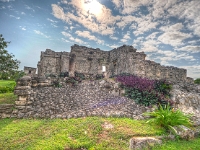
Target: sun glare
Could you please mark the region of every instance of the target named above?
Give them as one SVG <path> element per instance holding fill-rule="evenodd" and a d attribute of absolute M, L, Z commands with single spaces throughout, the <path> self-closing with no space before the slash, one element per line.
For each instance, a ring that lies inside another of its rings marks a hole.
<path fill-rule="evenodd" d="M 88 11 L 90 11 L 88 12 L 95 15 L 99 15 L 101 13 L 102 9 L 102 5 L 96 0 L 85 0 L 85 10 Z"/>

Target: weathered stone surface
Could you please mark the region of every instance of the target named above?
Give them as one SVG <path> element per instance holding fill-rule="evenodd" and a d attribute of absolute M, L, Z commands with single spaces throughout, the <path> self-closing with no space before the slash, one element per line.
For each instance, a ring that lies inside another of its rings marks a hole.
<path fill-rule="evenodd" d="M 14 90 L 14 94 L 17 95 L 30 95 L 31 93 L 32 92 L 28 89 L 24 90 L 16 90 L 18 89 Z"/>
<path fill-rule="evenodd" d="M 200 95 L 196 90 L 197 87 L 194 84 L 193 86 L 189 85 L 174 85 L 172 90 L 171 93 L 172 97 L 171 98 L 174 103 L 174 107 L 177 109 L 179 109 L 185 113 L 194 116 L 193 118 L 192 116 L 192 121 L 193 121 L 195 126 L 200 125 Z"/>
<path fill-rule="evenodd" d="M 195 136 L 195 131 L 194 131 L 187 127 L 182 125 L 177 126 L 173 127 L 175 130 L 173 130 L 174 133 L 179 136 L 183 139 L 189 140 L 194 138 Z"/>
<path fill-rule="evenodd" d="M 74 86 L 66 85 L 61 88 L 49 87 L 42 87 L 38 86 L 33 88 L 29 91 L 28 95 L 20 95 L 15 107 L 19 111 L 15 112 L 18 118 L 25 117 L 23 118 L 29 117 L 52 118 L 69 118 L 74 117 L 97 116 L 109 116 L 126 117 L 138 119 L 143 119 L 142 113 L 148 109 L 135 104 L 133 100 L 123 97 L 119 97 L 119 89 L 116 88 L 116 83 L 109 83 L 103 80 L 99 80 L 95 81 L 89 81 L 78 84 L 78 86 Z M 101 87 L 98 85 L 107 83 L 110 87 L 108 91 L 106 86 Z M 16 92 L 17 94 L 21 94 L 21 92 Z"/>
<path fill-rule="evenodd" d="M 13 109 L 14 105 L 12 104 L 1 104 L 0 107 L 0 118 L 7 118 L 11 116 Z"/>
<path fill-rule="evenodd" d="M 138 150 L 147 149 L 155 145 L 156 144 L 162 144 L 162 141 L 159 139 L 155 137 L 134 137 L 130 139 L 129 148 L 131 150 Z"/>
<path fill-rule="evenodd" d="M 184 82 L 189 84 L 194 82 L 192 78 L 187 78 L 186 75 L 187 72 L 186 69 L 177 68 L 172 66 L 163 66 L 153 61 L 145 60 L 146 55 L 142 52 L 137 52 L 136 49 L 131 46 L 124 45 L 120 47 L 114 49 L 110 51 L 104 51 L 99 49 L 89 48 L 84 46 L 80 46 L 75 44 L 71 48 L 71 52 L 56 52 L 46 48 L 46 52 L 41 52 L 41 59 L 38 63 L 38 73 L 39 77 L 42 76 L 47 76 L 52 74 L 57 76 L 62 72 L 69 72 L 69 74 L 72 78 L 74 76 L 74 72 L 84 73 L 85 75 L 89 75 L 106 74 L 106 78 L 110 76 L 119 74 L 124 73 L 129 73 L 148 78 L 153 79 L 166 79 L 175 83 Z M 103 65 L 105 69 L 103 70 Z"/>

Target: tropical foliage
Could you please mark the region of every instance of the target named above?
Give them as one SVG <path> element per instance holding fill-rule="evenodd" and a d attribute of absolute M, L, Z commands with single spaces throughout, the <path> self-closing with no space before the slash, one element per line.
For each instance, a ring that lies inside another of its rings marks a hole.
<path fill-rule="evenodd" d="M 198 79 L 194 80 L 195 85 L 196 84 L 200 84 L 200 78 L 196 78 Z"/>
<path fill-rule="evenodd" d="M 154 117 L 147 122 L 151 123 L 153 123 L 152 122 L 162 127 L 163 127 L 168 130 L 174 126 L 179 125 L 183 125 L 188 126 L 192 125 L 191 121 L 190 120 L 190 116 L 185 114 L 179 110 L 170 109 L 172 108 L 168 105 L 165 105 L 165 107 L 163 107 L 160 105 L 155 111 L 151 112 L 148 112 L 144 114 L 151 117 Z"/>
<path fill-rule="evenodd" d="M 168 103 L 172 104 L 172 101 L 168 98 L 170 97 L 170 93 L 169 93 L 172 87 L 166 80 L 151 80 L 146 78 L 138 77 L 133 75 L 127 74 L 121 74 L 123 75 L 116 76 L 116 80 L 121 83 L 122 88 L 126 89 L 125 90 L 125 96 L 135 100 L 136 103 L 148 106 L 156 104 L 166 105 Z"/>
<path fill-rule="evenodd" d="M 5 49 L 9 43 L 10 42 L 6 42 L 1 33 L 0 36 L 0 79 L 5 79 L 3 80 L 8 79 L 13 77 L 11 76 L 15 76 L 16 73 L 20 63 L 17 59 L 14 59 L 14 55 L 13 54 L 9 54 L 7 50 L 5 50 Z"/>

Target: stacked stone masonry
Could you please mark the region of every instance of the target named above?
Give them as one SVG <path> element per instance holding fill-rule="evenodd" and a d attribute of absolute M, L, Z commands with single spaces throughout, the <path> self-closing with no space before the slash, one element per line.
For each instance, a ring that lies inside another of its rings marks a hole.
<path fill-rule="evenodd" d="M 74 117 L 97 116 L 106 116 L 127 117 L 137 119 L 143 119 L 144 117 L 142 114 L 147 111 L 152 111 L 152 108 L 136 105 L 134 101 L 123 96 L 124 90 L 120 88 L 119 84 L 110 78 L 90 81 L 91 80 L 85 80 L 78 84 L 77 85 L 67 84 L 64 82 L 65 78 L 60 78 L 61 88 L 57 88 L 52 86 L 52 78 L 45 78 L 41 77 L 33 78 L 26 76 L 18 80 L 15 90 L 15 94 L 18 95 L 18 99 L 15 103 L 15 108 L 13 111 L 11 116 L 14 116 L 20 118 L 70 118 Z M 196 125 L 200 125 L 200 85 L 180 84 L 178 85 L 174 85 L 171 93 L 172 97 L 171 97 L 174 102 L 174 107 L 181 110 L 186 113 L 193 114 L 193 118 Z"/>
<path fill-rule="evenodd" d="M 123 94 L 123 90 L 120 90 L 118 82 L 116 83 L 109 79 L 103 80 L 88 81 L 84 81 L 75 86 L 76 85 L 67 85 L 63 83 L 63 88 L 56 88 L 51 86 L 51 81 L 44 78 L 31 79 L 31 78 L 27 76 L 22 78 L 18 81 L 17 86 L 15 90 L 15 94 L 19 96 L 15 106 L 16 110 L 12 112 L 16 117 L 21 118 L 72 118 L 90 116 L 107 116 L 126 117 L 138 119 L 143 119 L 142 113 L 150 110 L 150 108 L 136 105 L 134 101 L 127 98 L 120 96 Z"/>
<path fill-rule="evenodd" d="M 91 75 L 102 74 L 102 66 L 106 66 L 106 72 L 107 76 L 116 75 L 122 73 L 129 73 L 134 74 L 138 76 L 145 77 L 152 79 L 166 79 L 174 83 L 184 82 L 192 83 L 194 79 L 187 77 L 187 70 L 171 66 L 163 66 L 158 63 L 149 60 L 145 60 L 146 55 L 142 52 L 136 52 L 136 49 L 131 46 L 124 45 L 120 47 L 114 49 L 110 51 L 105 51 L 98 49 L 89 48 L 84 46 L 75 45 L 71 47 L 71 52 L 55 52 L 49 49 L 48 48 L 45 52 L 41 52 L 41 57 L 38 63 L 38 76 L 46 76 L 50 74 L 55 74 L 59 75 L 62 72 L 69 72 L 73 77 L 74 72 L 77 72 Z"/>

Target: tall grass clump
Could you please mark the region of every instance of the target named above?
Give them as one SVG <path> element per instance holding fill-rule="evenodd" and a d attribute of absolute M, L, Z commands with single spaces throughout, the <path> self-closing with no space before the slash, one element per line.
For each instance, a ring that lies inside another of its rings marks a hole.
<path fill-rule="evenodd" d="M 189 126 L 193 125 L 192 124 L 190 120 L 190 116 L 185 114 L 179 110 L 170 109 L 172 108 L 168 105 L 164 105 L 166 106 L 164 107 L 160 105 L 159 106 L 155 111 L 151 112 L 144 113 L 144 115 L 152 117 L 151 119 L 146 122 L 149 123 L 154 123 L 160 126 L 166 128 L 164 129 L 169 130 L 171 127 L 179 125 Z"/>

